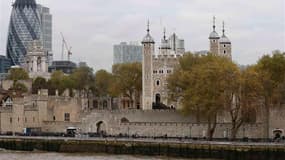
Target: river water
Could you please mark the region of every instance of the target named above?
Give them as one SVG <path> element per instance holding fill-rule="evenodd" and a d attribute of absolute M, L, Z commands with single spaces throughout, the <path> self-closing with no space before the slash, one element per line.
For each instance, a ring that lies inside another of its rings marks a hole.
<path fill-rule="evenodd" d="M 0 160 L 187 160 L 185 159 L 174 158 L 160 157 L 150 157 L 138 156 L 118 155 L 101 155 L 81 154 L 75 154 L 55 153 L 35 152 L 25 152 L 5 151 L 1 151 L 0 154 Z M 190 159 L 193 160 L 202 160 L 200 159 Z M 211 159 L 202 159 L 205 160 L 213 160 Z"/>

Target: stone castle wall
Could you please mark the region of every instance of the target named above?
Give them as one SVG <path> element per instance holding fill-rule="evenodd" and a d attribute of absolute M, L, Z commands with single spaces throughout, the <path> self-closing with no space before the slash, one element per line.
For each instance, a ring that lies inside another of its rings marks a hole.
<path fill-rule="evenodd" d="M 3 133 L 11 132 L 16 133 L 23 133 L 24 128 L 28 128 L 37 129 L 43 131 L 47 131 L 54 132 L 58 130 L 65 130 L 64 125 L 61 124 L 75 123 L 79 123 L 81 121 L 80 116 L 82 115 L 81 111 L 82 105 L 81 99 L 77 98 L 63 97 L 59 97 L 53 96 L 49 97 L 44 95 L 30 95 L 32 96 L 27 96 L 20 98 L 13 98 L 13 106 L 7 107 L 0 106 L 0 132 Z M 65 114 L 69 114 L 69 119 L 68 122 L 65 118 Z M 60 128 L 62 129 L 53 130 L 53 128 Z"/>
<path fill-rule="evenodd" d="M 172 110 L 155 110 L 151 111 L 133 110 L 127 110 L 123 111 L 95 111 L 91 113 L 83 118 L 81 127 L 83 132 L 97 132 L 100 123 L 100 126 L 108 134 L 114 135 L 123 134 L 133 135 L 148 136 L 161 136 L 165 135 L 172 136 L 178 136 L 205 137 L 207 132 L 207 124 L 203 119 L 201 123 L 197 123 L 194 116 L 184 116 L 180 113 L 176 111 Z M 255 123 L 253 124 L 244 124 L 240 129 L 237 135 L 238 138 L 246 137 L 253 138 L 262 138 L 262 123 Z M 231 123 L 224 123 L 219 122 L 217 126 L 214 136 L 216 138 L 222 138 L 229 137 L 231 128 Z"/>
<path fill-rule="evenodd" d="M 172 136 L 181 136 L 202 137 L 206 136 L 207 124 L 205 120 L 201 119 L 199 124 L 197 121 L 195 115 L 191 115 L 185 116 L 178 111 L 174 110 L 96 110 L 88 111 L 84 110 L 86 101 L 86 99 L 66 97 L 38 95 L 35 95 L 22 98 L 13 98 L 13 107 L 0 107 L 0 130 L 2 133 L 11 132 L 16 132 L 23 133 L 23 128 L 38 128 L 44 132 L 65 132 L 68 127 L 76 127 L 81 128 L 81 132 L 89 132 L 94 133 L 100 131 L 104 131 L 108 134 L 114 135 L 123 134 L 147 136 L 161 136 L 165 135 Z M 245 137 L 254 138 L 263 138 L 264 123 L 262 122 L 263 116 L 258 109 L 256 123 L 248 124 L 244 124 L 240 129 L 237 136 L 239 138 Z M 269 128 L 270 137 L 273 137 L 272 130 L 279 128 L 285 130 L 285 106 L 280 107 L 275 107 L 270 109 L 270 130 Z M 220 138 L 229 137 L 231 129 L 231 122 L 228 114 L 225 112 L 218 115 L 218 124 L 214 136 L 216 138 Z M 69 121 L 66 121 L 65 116 L 66 112 L 70 114 Z"/>

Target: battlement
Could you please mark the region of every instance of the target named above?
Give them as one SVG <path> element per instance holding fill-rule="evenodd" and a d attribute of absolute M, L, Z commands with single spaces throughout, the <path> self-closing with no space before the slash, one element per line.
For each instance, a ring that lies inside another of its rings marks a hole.
<path fill-rule="evenodd" d="M 177 59 L 183 56 L 184 55 L 178 54 L 173 54 L 165 55 L 159 54 L 157 55 L 153 55 L 153 59 L 156 60 L 168 58 L 166 59 Z"/>
<path fill-rule="evenodd" d="M 175 113 L 179 111 L 173 110 L 133 110 L 127 109 L 123 109 L 121 110 L 93 110 L 92 113 L 111 113 L 126 114 L 142 113 Z"/>

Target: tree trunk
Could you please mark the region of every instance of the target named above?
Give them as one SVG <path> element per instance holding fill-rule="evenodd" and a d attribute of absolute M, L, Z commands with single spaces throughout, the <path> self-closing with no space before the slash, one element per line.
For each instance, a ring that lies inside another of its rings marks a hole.
<path fill-rule="evenodd" d="M 230 139 L 232 140 L 236 139 L 236 136 L 239 129 L 242 125 L 244 121 L 241 119 L 240 118 L 237 122 L 237 120 L 233 120 L 232 122 L 231 135 Z"/>
<path fill-rule="evenodd" d="M 208 139 L 210 142 L 213 138 L 214 133 L 216 128 L 217 122 L 217 116 L 216 113 L 213 117 L 209 116 L 211 117 L 208 117 L 208 132 L 207 130 L 208 134 Z"/>
<path fill-rule="evenodd" d="M 235 140 L 236 138 L 237 133 L 239 129 L 239 127 L 233 126 L 231 130 L 231 137 L 230 138 L 231 140 Z"/>
<path fill-rule="evenodd" d="M 270 114 L 269 111 L 270 113 L 269 107 L 270 109 L 270 103 L 267 97 L 266 99 L 265 97 L 264 113 L 265 111 L 264 116 L 264 138 L 270 138 L 269 135 L 270 135 L 269 132 L 269 127 L 270 129 L 269 124 L 269 118 Z"/>

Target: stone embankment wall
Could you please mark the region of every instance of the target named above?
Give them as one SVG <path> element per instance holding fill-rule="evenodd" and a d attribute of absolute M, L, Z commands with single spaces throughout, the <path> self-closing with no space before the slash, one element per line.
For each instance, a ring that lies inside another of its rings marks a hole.
<path fill-rule="evenodd" d="M 90 140 L 68 139 L 55 139 L 23 138 L 17 137 L 19 138 L 0 138 L 0 148 L 11 150 L 32 151 L 36 150 L 71 153 L 96 153 L 119 154 L 144 155 L 155 156 L 183 157 L 186 158 L 211 158 L 216 159 L 239 160 L 251 160 L 255 159 L 262 160 L 285 160 L 285 146 L 281 144 L 258 144 L 236 143 L 193 142 L 189 143 L 175 142 L 166 142 L 160 141 L 154 142 L 148 141 L 108 140 Z"/>

